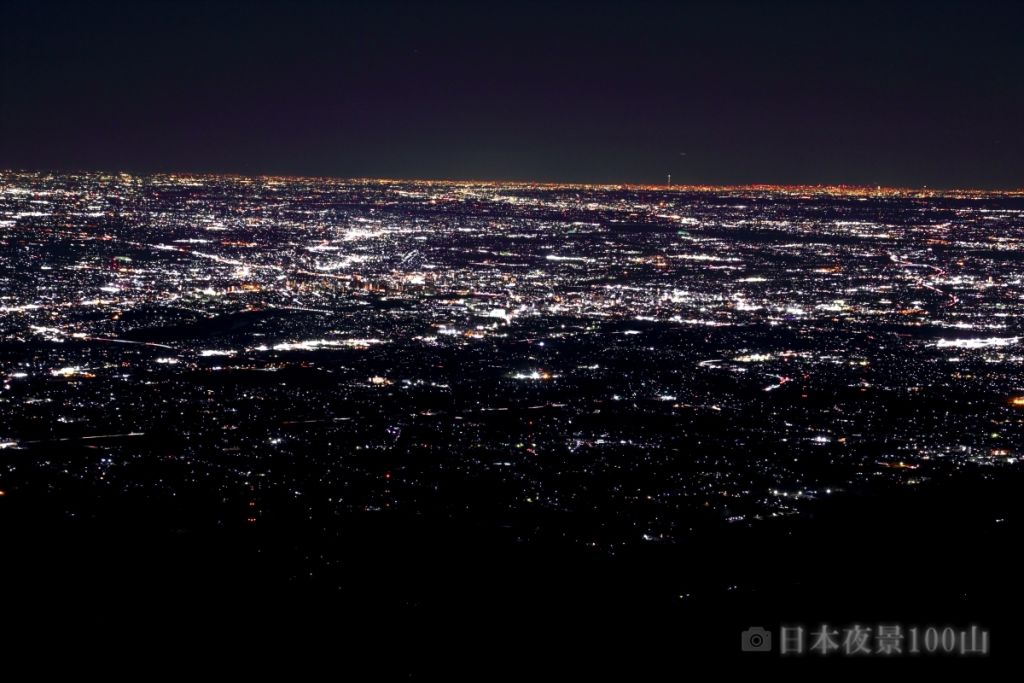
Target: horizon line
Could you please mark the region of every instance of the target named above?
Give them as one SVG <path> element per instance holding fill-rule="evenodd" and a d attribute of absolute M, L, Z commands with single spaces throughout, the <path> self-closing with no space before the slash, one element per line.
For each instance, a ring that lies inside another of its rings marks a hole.
<path fill-rule="evenodd" d="M 635 189 L 669 191 L 674 190 L 696 192 L 725 191 L 760 191 L 773 192 L 824 191 L 847 192 L 854 194 L 951 194 L 1024 195 L 1024 187 L 1009 189 L 885 185 L 856 183 L 795 183 L 773 182 L 723 183 L 696 183 L 592 182 L 510 179 L 388 177 L 226 172 L 204 171 L 149 171 L 145 172 L 100 170 L 0 169 L 0 175 L 42 175 L 65 176 L 83 175 L 145 177 L 192 177 L 308 181 L 358 182 L 369 183 L 416 183 L 460 185 L 525 186 L 556 188 Z"/>

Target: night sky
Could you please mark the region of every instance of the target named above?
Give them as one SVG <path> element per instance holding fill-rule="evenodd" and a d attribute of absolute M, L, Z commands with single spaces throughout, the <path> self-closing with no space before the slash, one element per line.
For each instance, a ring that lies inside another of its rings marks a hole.
<path fill-rule="evenodd" d="M 508 3 L 144 2 L 0 2 L 0 169 L 225 172 L 363 177 L 496 179 L 589 182 L 663 182 L 668 172 L 676 183 L 844 183 L 906 186 L 1024 188 L 1024 2 L 814 3 Z"/>

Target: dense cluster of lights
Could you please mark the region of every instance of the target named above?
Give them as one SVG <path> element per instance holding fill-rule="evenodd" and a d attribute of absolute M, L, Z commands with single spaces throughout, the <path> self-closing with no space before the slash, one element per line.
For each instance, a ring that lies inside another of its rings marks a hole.
<path fill-rule="evenodd" d="M 16 493 L 32 471 L 53 471 L 106 490 L 138 491 L 156 497 L 186 490 L 213 490 L 243 524 L 259 524 L 265 504 L 297 506 L 312 521 L 392 509 L 414 510 L 464 482 L 498 481 L 503 511 L 588 512 L 593 523 L 571 540 L 590 547 L 679 539 L 688 510 L 712 510 L 733 524 L 798 513 L 820 496 L 878 485 L 909 486 L 971 468 L 1014 467 L 1021 457 L 1024 276 L 1024 208 L 1020 194 L 838 187 L 655 187 L 180 176 L 56 175 L 0 173 L 0 340 L 6 350 L 0 370 L 0 448 L 26 455 L 0 464 L 2 490 Z M 89 448 L 71 462 L 52 457 L 53 446 Z"/>

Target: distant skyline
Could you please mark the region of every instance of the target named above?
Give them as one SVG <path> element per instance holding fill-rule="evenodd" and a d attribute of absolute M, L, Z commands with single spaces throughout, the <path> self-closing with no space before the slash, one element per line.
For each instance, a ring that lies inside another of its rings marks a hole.
<path fill-rule="evenodd" d="M 0 175 L 73 177 L 79 175 L 104 177 L 125 176 L 145 178 L 206 178 L 212 180 L 226 179 L 309 182 L 322 181 L 342 184 L 359 182 L 388 184 L 395 183 L 425 184 L 486 185 L 516 187 L 561 188 L 628 189 L 697 192 L 739 191 L 794 192 L 813 191 L 857 195 L 875 195 L 877 191 L 905 196 L 956 195 L 1024 195 L 1024 188 L 1009 188 L 906 186 L 895 186 L 842 183 L 829 184 L 821 183 L 743 183 L 739 184 L 610 182 L 549 181 L 521 179 L 457 178 L 406 178 L 219 172 L 173 171 L 157 171 L 135 172 L 123 170 L 91 169 L 0 169 Z"/>
<path fill-rule="evenodd" d="M 1019 38 L 1024 2 L 781 2 L 500 3 L 326 2 L 71 2 L 5 0 L 0 28 L 0 168 L 13 170 L 195 173 L 604 184 L 664 184 L 669 173 L 675 185 L 848 185 L 948 189 L 1024 189 L 1024 57 Z"/>

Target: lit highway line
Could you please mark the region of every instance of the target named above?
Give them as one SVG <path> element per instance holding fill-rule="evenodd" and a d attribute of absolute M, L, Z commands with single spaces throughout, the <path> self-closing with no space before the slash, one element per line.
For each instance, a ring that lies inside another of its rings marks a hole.
<path fill-rule="evenodd" d="M 933 277 L 945 277 L 946 271 L 935 265 L 910 262 L 895 254 L 891 253 L 889 255 L 891 261 L 900 266 L 907 267 L 928 268 L 933 270 Z M 944 305 L 951 306 L 959 303 L 958 297 L 954 294 L 945 291 L 927 282 L 923 276 L 917 279 L 917 284 L 922 287 L 949 298 L 949 301 Z"/>
<path fill-rule="evenodd" d="M 94 435 L 90 435 L 77 437 L 63 437 L 51 439 L 28 440 L 17 442 L 10 442 L 2 445 L 5 447 L 17 447 L 11 444 L 39 444 L 85 440 L 94 440 L 124 438 L 144 436 L 145 432 L 128 432 L 130 433 Z"/>
<path fill-rule="evenodd" d="M 89 341 L 96 341 L 126 344 L 146 346 L 174 350 L 174 348 L 170 346 L 153 342 L 144 342 L 111 338 L 86 336 L 77 338 Z"/>

